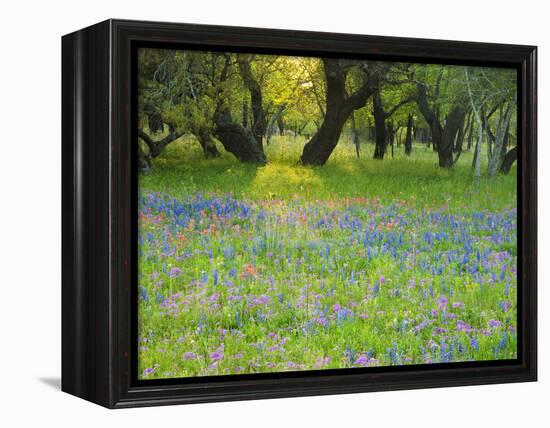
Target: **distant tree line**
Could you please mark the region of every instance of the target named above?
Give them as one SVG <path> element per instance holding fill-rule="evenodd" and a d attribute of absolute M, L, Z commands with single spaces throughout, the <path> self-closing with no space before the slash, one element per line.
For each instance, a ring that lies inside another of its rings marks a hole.
<path fill-rule="evenodd" d="M 517 94 L 516 72 L 512 69 L 423 64 L 411 64 L 329 58 L 314 58 L 156 49 L 140 49 L 138 64 L 138 148 L 140 168 L 147 169 L 153 159 L 159 156 L 167 146 L 185 134 L 193 135 L 207 158 L 220 157 L 216 142 L 242 162 L 266 163 L 265 147 L 275 134 L 299 136 L 307 138 L 299 161 L 305 165 L 324 165 L 330 157 L 345 131 L 350 136 L 357 156 L 361 157 L 361 142 L 374 141 L 374 158 L 380 160 L 394 153 L 394 145 L 403 146 L 405 155 L 412 154 L 414 141 L 424 144 L 436 153 L 440 168 L 452 168 L 465 150 L 473 151 L 472 169 L 479 175 L 482 146 L 486 152 L 488 176 L 508 172 L 517 157 Z"/>

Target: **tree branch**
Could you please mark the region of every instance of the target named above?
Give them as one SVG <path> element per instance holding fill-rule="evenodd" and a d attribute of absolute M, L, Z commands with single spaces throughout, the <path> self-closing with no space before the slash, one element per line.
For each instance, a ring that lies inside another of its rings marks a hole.
<path fill-rule="evenodd" d="M 353 94 L 346 98 L 344 108 L 345 114 L 349 115 L 354 110 L 364 107 L 368 99 L 376 90 L 379 87 L 382 80 L 388 71 L 390 66 L 387 64 L 383 64 L 377 65 L 374 69 L 370 68 L 365 64 L 360 69 L 368 76 L 366 82 L 356 91 Z"/>
<path fill-rule="evenodd" d="M 439 123 L 438 119 L 434 111 L 430 108 L 427 97 L 426 88 L 423 83 L 417 82 L 417 89 L 416 100 L 420 111 L 426 120 L 427 123 L 431 126 L 432 123 Z"/>
<path fill-rule="evenodd" d="M 146 133 L 141 129 L 138 130 L 138 137 L 142 139 L 146 144 L 148 146 L 151 157 L 156 158 L 162 151 L 167 145 L 181 137 L 183 134 L 183 132 L 177 132 L 171 125 L 169 134 L 161 139 L 162 140 L 155 141 Z"/>
<path fill-rule="evenodd" d="M 414 97 L 412 96 L 409 97 L 403 100 L 398 103 L 392 108 L 387 112 L 385 112 L 385 117 L 386 119 L 392 116 L 399 108 L 408 103 L 414 100 Z"/>

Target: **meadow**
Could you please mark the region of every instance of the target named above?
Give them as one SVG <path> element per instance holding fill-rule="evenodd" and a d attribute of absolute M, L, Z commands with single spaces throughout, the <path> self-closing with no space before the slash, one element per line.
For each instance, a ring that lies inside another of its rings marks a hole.
<path fill-rule="evenodd" d="M 475 180 L 471 168 L 472 153 L 464 152 L 453 170 L 438 168 L 436 152 L 416 142 L 412 157 L 406 157 L 399 146 L 393 159 L 388 153 L 383 161 L 372 160 L 373 144 L 362 144 L 360 160 L 356 158 L 353 145 L 343 139 L 324 167 L 304 167 L 297 164 L 305 140 L 289 136 L 275 137 L 266 148 L 267 166 L 242 163 L 225 152 L 220 159 L 204 159 L 197 143 L 188 136 L 170 145 L 153 163 L 151 170 L 139 176 L 139 304 L 138 308 L 139 378 L 146 379 L 490 360 L 517 358 L 516 319 L 517 210 L 515 165 L 509 175 Z"/>

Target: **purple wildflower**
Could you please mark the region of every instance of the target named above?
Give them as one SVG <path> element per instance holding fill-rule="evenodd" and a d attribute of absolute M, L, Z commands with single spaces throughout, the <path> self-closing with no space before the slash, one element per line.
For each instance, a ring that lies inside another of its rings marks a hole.
<path fill-rule="evenodd" d="M 492 319 L 490 320 L 489 321 L 489 326 L 493 328 L 497 328 L 502 326 L 502 322 L 497 320 Z"/>
<path fill-rule="evenodd" d="M 422 330 L 427 327 L 429 323 L 427 321 L 423 321 L 413 328 L 412 329 L 411 331 L 415 333 Z"/>
<path fill-rule="evenodd" d="M 328 324 L 328 323 L 327 319 L 323 316 L 318 316 L 320 317 L 316 317 L 315 320 L 316 323 L 322 326 L 327 326 Z"/>
<path fill-rule="evenodd" d="M 457 331 L 462 331 L 468 333 L 472 331 L 473 330 L 471 326 L 469 324 L 465 323 L 461 320 L 458 320 L 457 323 L 456 327 Z"/>
<path fill-rule="evenodd" d="M 194 352 L 188 351 L 190 352 L 185 352 L 183 355 L 183 360 L 192 360 L 196 359 L 196 354 Z"/>
<path fill-rule="evenodd" d="M 214 352 L 210 353 L 210 359 L 215 362 L 223 359 L 223 353 L 218 350 L 217 350 Z"/>
<path fill-rule="evenodd" d="M 508 301 L 502 301 L 498 303 L 503 312 L 507 312 L 510 308 L 511 307 L 511 303 Z"/>
<path fill-rule="evenodd" d="M 153 368 L 145 368 L 143 372 L 143 376 L 147 376 L 152 373 L 153 373 L 155 369 Z"/>
<path fill-rule="evenodd" d="M 266 295 L 260 295 L 262 296 L 255 297 L 252 299 L 252 303 L 255 305 L 265 305 L 269 303 L 270 301 L 270 297 Z"/>
<path fill-rule="evenodd" d="M 441 327 L 436 327 L 433 331 L 433 335 L 435 335 L 442 334 L 446 332 L 446 329 Z"/>
<path fill-rule="evenodd" d="M 316 367 L 314 368 L 321 368 L 327 366 L 331 361 L 331 357 L 319 357 L 316 361 L 314 366 Z"/>
<path fill-rule="evenodd" d="M 365 355 L 361 355 L 354 361 L 354 365 L 359 366 L 365 366 L 369 364 L 370 362 L 370 361 Z"/>
<path fill-rule="evenodd" d="M 175 278 L 182 274 L 182 270 L 178 267 L 174 267 L 170 269 L 168 273 L 168 276 L 172 278 Z"/>

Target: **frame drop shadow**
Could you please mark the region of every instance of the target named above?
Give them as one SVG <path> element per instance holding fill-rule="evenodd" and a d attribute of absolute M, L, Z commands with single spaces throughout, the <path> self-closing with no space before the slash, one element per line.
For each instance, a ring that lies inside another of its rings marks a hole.
<path fill-rule="evenodd" d="M 60 377 L 41 377 L 37 379 L 43 384 L 51 388 L 55 389 L 59 391 L 61 390 L 61 381 Z"/>

